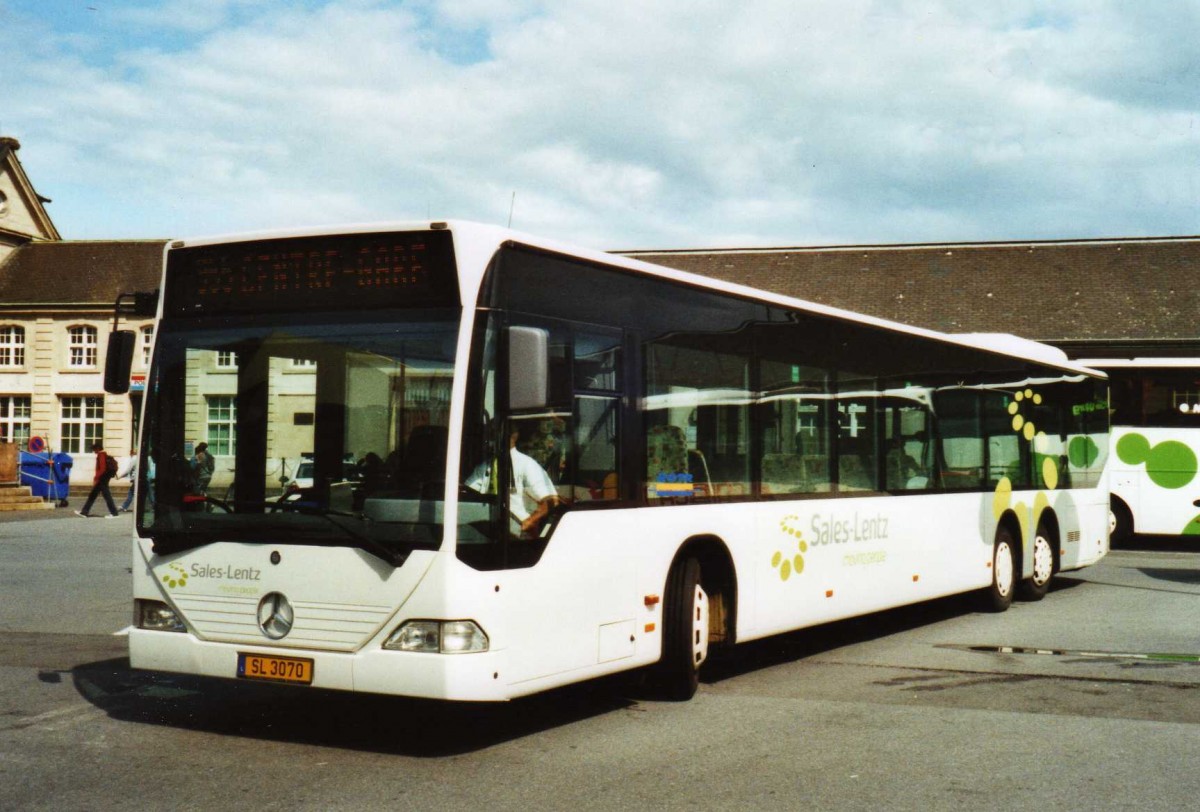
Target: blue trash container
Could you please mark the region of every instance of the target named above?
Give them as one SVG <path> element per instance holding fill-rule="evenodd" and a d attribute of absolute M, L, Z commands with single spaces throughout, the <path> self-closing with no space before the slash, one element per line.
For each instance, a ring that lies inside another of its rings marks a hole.
<path fill-rule="evenodd" d="M 37 454 L 23 450 L 20 454 L 20 484 L 30 487 L 32 495 L 44 498 L 48 498 L 51 482 L 51 459 L 49 454 Z"/>
<path fill-rule="evenodd" d="M 73 457 L 65 452 L 58 452 L 53 455 L 52 461 L 49 492 L 50 498 L 56 500 L 60 506 L 66 506 L 69 494 L 70 482 L 70 476 L 73 465 Z"/>

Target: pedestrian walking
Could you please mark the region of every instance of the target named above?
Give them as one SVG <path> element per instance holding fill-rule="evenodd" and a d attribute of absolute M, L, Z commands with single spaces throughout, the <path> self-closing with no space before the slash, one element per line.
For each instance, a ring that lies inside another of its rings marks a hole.
<path fill-rule="evenodd" d="M 131 449 L 129 458 L 123 464 L 120 471 L 117 476 L 129 480 L 130 486 L 125 499 L 120 509 L 120 512 L 129 512 L 135 493 L 135 484 L 138 465 L 138 461 L 136 449 Z"/>
<path fill-rule="evenodd" d="M 82 517 L 89 517 L 89 512 L 98 495 L 102 495 L 109 511 L 107 518 L 117 517 L 119 514 L 109 489 L 109 481 L 115 477 L 118 471 L 117 460 L 105 452 L 102 443 L 97 442 L 92 445 L 92 450 L 96 457 L 96 462 L 92 488 L 81 510 L 75 512 Z"/>

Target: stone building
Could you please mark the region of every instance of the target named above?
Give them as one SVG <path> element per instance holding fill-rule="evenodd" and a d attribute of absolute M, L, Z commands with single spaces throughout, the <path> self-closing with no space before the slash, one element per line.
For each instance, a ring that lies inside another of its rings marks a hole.
<path fill-rule="evenodd" d="M 18 141 L 0 137 L 0 439 L 26 448 L 31 438 L 41 438 L 48 450 L 69 452 L 75 459 L 72 483 L 90 483 L 93 467 L 92 442 L 101 441 L 112 454 L 127 455 L 135 438 L 153 325 L 147 318 L 121 325 L 139 331 L 140 351 L 135 359 L 131 393 L 117 397 L 103 393 L 103 366 L 115 300 L 120 292 L 157 289 L 165 241 L 63 241 L 44 207 L 50 201 L 35 192 L 17 158 Z"/>

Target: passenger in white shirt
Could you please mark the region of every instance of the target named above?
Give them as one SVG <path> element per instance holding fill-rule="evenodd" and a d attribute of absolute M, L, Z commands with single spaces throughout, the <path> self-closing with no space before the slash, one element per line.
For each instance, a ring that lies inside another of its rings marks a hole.
<path fill-rule="evenodd" d="M 515 429 L 510 435 L 509 443 L 512 472 L 510 487 L 509 509 L 514 518 L 520 523 L 521 534 L 535 534 L 550 510 L 559 503 L 558 494 L 548 473 L 531 457 L 516 448 L 520 433 Z M 493 464 L 484 462 L 475 470 L 465 485 L 479 493 L 491 492 L 492 486 Z"/>

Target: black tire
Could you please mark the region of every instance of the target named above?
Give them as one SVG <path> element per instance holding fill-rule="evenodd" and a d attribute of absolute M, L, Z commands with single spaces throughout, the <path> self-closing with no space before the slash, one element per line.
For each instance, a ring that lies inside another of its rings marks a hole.
<path fill-rule="evenodd" d="M 997 530 L 993 548 L 992 565 L 992 583 L 985 591 L 985 607 L 991 612 L 1002 612 L 1008 609 L 1012 602 L 1018 579 L 1016 541 L 1007 526 L 1002 524 Z"/>
<path fill-rule="evenodd" d="M 1120 498 L 1113 496 L 1110 500 L 1110 547 L 1117 547 L 1122 546 L 1130 542 L 1134 536 L 1133 519 L 1128 507 Z"/>
<path fill-rule="evenodd" d="M 655 695 L 670 701 L 687 701 L 693 697 L 699 685 L 699 671 L 707 653 L 707 597 L 700 585 L 701 568 L 698 561 L 692 557 L 676 562 L 669 575 L 663 613 L 663 649 L 661 658 L 651 675 Z"/>
<path fill-rule="evenodd" d="M 1054 541 L 1052 536 L 1045 527 L 1039 525 L 1032 546 L 1033 572 L 1029 578 L 1021 581 L 1018 586 L 1018 594 L 1021 599 L 1027 601 L 1037 601 L 1042 599 L 1047 593 L 1054 574 L 1054 554 L 1053 547 Z"/>

